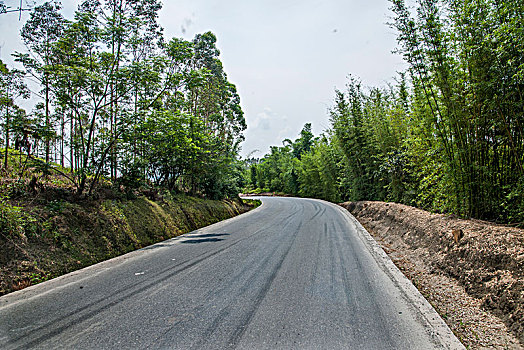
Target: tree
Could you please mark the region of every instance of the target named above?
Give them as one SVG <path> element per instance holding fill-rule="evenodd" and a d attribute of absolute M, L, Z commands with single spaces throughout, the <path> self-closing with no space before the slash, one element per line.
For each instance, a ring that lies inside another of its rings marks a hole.
<path fill-rule="evenodd" d="M 52 59 L 52 47 L 59 39 L 62 35 L 67 22 L 59 12 L 61 5 L 57 2 L 46 2 L 40 6 L 35 7 L 31 12 L 30 17 L 21 30 L 21 36 L 24 43 L 30 51 L 30 54 L 24 54 L 16 53 L 17 61 L 22 62 L 28 73 L 39 82 L 43 87 L 44 113 L 44 123 L 46 131 L 45 144 L 45 161 L 49 164 L 50 158 L 50 142 L 53 128 L 50 121 L 51 115 L 51 100 L 52 96 L 51 83 L 51 76 L 52 67 L 54 63 Z"/>
<path fill-rule="evenodd" d="M 438 139 L 434 147 L 443 149 L 441 160 L 445 177 L 440 180 L 449 182 L 448 194 L 453 200 L 446 209 L 470 216 L 496 219 L 500 210 L 500 204 L 523 175 L 522 124 L 522 81 L 519 74 L 522 70 L 522 36 L 514 35 L 522 30 L 523 24 L 521 13 L 522 5 L 512 1 L 454 1 L 418 0 L 417 18 L 412 18 L 403 1 L 395 0 L 391 3 L 396 16 L 394 26 L 399 32 L 398 38 L 402 52 L 409 64 L 415 89 L 425 97 L 427 108 L 430 112 Z M 426 132 L 429 138 L 433 133 Z"/>
<path fill-rule="evenodd" d="M 8 155 L 10 144 L 10 133 L 12 129 L 13 119 L 18 119 L 24 116 L 25 112 L 20 109 L 15 103 L 18 98 L 29 98 L 29 91 L 23 80 L 24 73 L 15 69 L 9 70 L 5 64 L 0 59 L 0 115 L 3 120 L 4 137 L 5 143 L 3 167 L 6 171 L 8 168 Z"/>
<path fill-rule="evenodd" d="M 292 144 L 293 148 L 293 155 L 300 160 L 302 155 L 310 150 L 314 140 L 314 136 L 311 130 L 311 123 L 306 123 L 300 133 L 300 138 L 298 139 Z"/>
<path fill-rule="evenodd" d="M 215 198 L 233 195 L 243 184 L 243 170 L 238 159 L 239 147 L 246 125 L 236 86 L 229 82 L 223 68 L 216 45 L 216 36 L 210 32 L 197 35 L 193 41 L 174 38 L 166 42 L 157 21 L 158 10 L 161 6 L 159 0 L 109 0 L 105 1 L 87 0 L 79 5 L 73 20 L 65 20 L 60 13 L 60 6 L 56 3 L 47 2 L 35 9 L 21 33 L 30 52 L 16 54 L 17 58 L 42 87 L 42 100 L 28 118 L 20 116 L 16 124 L 17 139 L 23 140 L 29 129 L 31 137 L 43 139 L 47 164 L 51 161 L 53 147 L 60 149 L 60 164 L 71 166 L 68 175 L 53 163 L 46 166 L 71 180 L 78 195 L 90 194 L 104 176 L 115 182 L 133 187 L 148 184 L 164 186 L 173 191 L 182 191 Z M 9 105 L 7 110 L 8 122 L 6 142 L 9 146 L 9 135 L 13 112 Z"/>

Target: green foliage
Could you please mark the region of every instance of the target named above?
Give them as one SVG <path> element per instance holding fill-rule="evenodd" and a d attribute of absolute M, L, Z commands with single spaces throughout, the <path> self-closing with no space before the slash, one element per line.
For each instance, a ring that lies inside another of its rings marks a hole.
<path fill-rule="evenodd" d="M 409 72 L 412 78 L 414 92 L 411 115 L 413 134 L 421 133 L 407 141 L 422 153 L 412 153 L 418 164 L 424 164 L 423 157 L 430 156 L 433 160 L 428 168 L 439 169 L 440 175 L 434 170 L 426 171 L 424 165 L 417 170 L 422 185 L 421 200 L 434 209 L 454 212 L 462 215 L 488 219 L 513 220 L 501 207 L 506 201 L 506 196 L 517 191 L 519 180 L 523 175 L 524 152 L 523 109 L 522 91 L 524 87 L 520 74 L 522 70 L 522 32 L 524 25 L 522 18 L 522 5 L 514 1 L 454 1 L 418 0 L 417 17 L 413 17 L 402 0 L 394 0 L 392 8 L 396 15 L 393 25 L 399 32 L 400 51 L 410 65 Z M 524 208 L 516 201 L 514 211 L 523 212 Z"/>
<path fill-rule="evenodd" d="M 516 1 L 460 1 L 418 0 L 416 10 L 411 11 L 402 0 L 391 0 L 394 16 L 392 25 L 398 32 L 399 51 L 409 65 L 407 73 L 401 73 L 397 84 L 382 88 L 363 89 L 358 79 L 350 78 L 345 91 L 336 90 L 332 109 L 330 137 L 311 143 L 310 126 L 306 125 L 300 138 L 294 142 L 285 139 L 283 147 L 272 147 L 271 152 L 250 168 L 251 187 L 334 200 L 392 200 L 439 212 L 449 212 L 464 216 L 520 223 L 524 221 L 523 185 L 524 173 L 524 93 L 524 38 L 523 4 Z"/>
<path fill-rule="evenodd" d="M 246 204 L 252 207 L 253 208 L 255 208 L 261 205 L 263 203 L 259 200 L 255 199 L 247 199 L 243 198 L 242 201 L 242 203 Z"/>
<path fill-rule="evenodd" d="M 15 69 L 9 70 L 0 59 L 0 119 L 4 140 L 4 149 L 3 166 L 4 170 L 7 170 L 9 165 L 8 162 L 9 158 L 8 155 L 13 132 L 15 131 L 20 131 L 20 126 L 26 123 L 25 111 L 16 105 L 16 99 L 21 98 L 27 99 L 29 96 L 29 91 L 23 79 L 23 72 Z"/>
<path fill-rule="evenodd" d="M 21 208 L 12 206 L 7 203 L 4 198 L 0 198 L 0 227 L 2 234 L 9 236 L 16 235 L 21 236 L 24 234 L 23 225 L 23 221 L 21 218 Z"/>
<path fill-rule="evenodd" d="M 144 186 L 162 186 L 172 190 L 215 198 L 234 197 L 240 188 L 322 198 L 330 200 L 389 200 L 418 205 L 426 209 L 480 218 L 514 222 L 523 220 L 524 136 L 524 34 L 523 5 L 520 1 L 468 0 L 416 0 L 416 9 L 410 10 L 403 0 L 390 0 L 394 16 L 391 26 L 397 30 L 398 48 L 408 65 L 396 84 L 381 88 L 364 88 L 357 79 L 351 77 L 345 90 L 336 90 L 331 113 L 331 129 L 319 139 L 313 136 L 310 123 L 305 124 L 296 141 L 284 140 L 281 147 L 274 146 L 262 159 L 239 164 L 238 153 L 246 125 L 236 87 L 229 82 L 220 59 L 216 36 L 210 32 L 199 34 L 190 41 L 178 38 L 166 40 L 156 19 L 161 5 L 158 0 L 108 0 L 81 2 L 72 20 L 64 19 L 59 4 L 48 2 L 36 7 L 20 33 L 29 52 L 14 53 L 26 72 L 10 69 L 0 61 L 0 118 L 4 152 L 3 167 L 6 171 L 32 159 L 44 158 L 31 168 L 45 177 L 54 172 L 69 180 L 78 194 L 89 193 L 106 177 L 131 191 Z M 40 84 L 42 98 L 33 111 L 27 113 L 16 105 L 19 99 L 29 97 L 23 74 Z M 17 163 L 10 155 L 13 147 L 19 157 Z"/>
<path fill-rule="evenodd" d="M 244 192 L 251 193 L 271 192 L 288 194 L 299 196 L 315 197 L 333 201 L 339 201 L 337 173 L 340 156 L 336 149 L 330 144 L 327 137 L 315 138 L 311 131 L 311 123 L 306 123 L 299 136 L 295 141 L 285 140 L 282 147 L 273 146 L 270 153 L 260 160 L 249 160 L 249 168 L 248 185 Z"/>
<path fill-rule="evenodd" d="M 298 180 L 300 189 L 298 193 L 302 196 L 315 197 L 335 202 L 340 201 L 338 178 L 340 155 L 334 147 L 330 145 L 328 139 L 324 136 L 313 144 L 309 152 L 305 153 L 301 160 L 301 165 Z"/>
<path fill-rule="evenodd" d="M 250 168 L 250 187 L 333 200 L 383 200 L 401 202 L 437 212 L 455 213 L 462 216 L 518 223 L 524 222 L 523 182 L 524 174 L 524 126 L 523 34 L 522 6 L 514 1 L 458 1 L 418 0 L 416 11 L 412 13 L 402 0 L 391 0 L 395 16 L 392 26 L 398 31 L 399 51 L 409 65 L 407 72 L 401 74 L 396 84 L 381 88 L 363 88 L 357 79 L 351 77 L 345 91 L 336 90 L 331 114 L 329 137 L 310 143 L 310 128 L 305 127 L 297 141 L 284 140 L 284 147 L 272 147 L 271 152 Z"/>
<path fill-rule="evenodd" d="M 40 84 L 42 100 L 28 116 L 14 104 L 15 99 L 27 95 L 22 72 L 11 70 L 1 63 L 0 117 L 4 122 L 5 149 L 9 149 L 14 138 L 17 150 L 44 159 L 48 171 L 59 173 L 70 180 L 78 195 L 90 194 L 102 178 L 109 178 L 130 190 L 150 185 L 217 198 L 231 196 L 242 185 L 237 166 L 238 150 L 246 125 L 236 87 L 229 82 L 220 60 L 215 35 L 210 32 L 196 35 L 192 41 L 176 38 L 166 41 L 156 20 L 161 6 L 159 0 L 82 1 L 71 21 L 62 17 L 60 4 L 48 1 L 34 8 L 20 33 L 29 52 L 15 53 L 15 57 L 26 69 L 25 74 Z M 4 164 L 6 168 L 8 158 L 6 153 Z"/>
<path fill-rule="evenodd" d="M 521 177 L 519 181 L 515 185 L 511 186 L 507 186 L 503 189 L 505 195 L 501 205 L 502 216 L 510 222 L 523 223 L 524 221 L 524 177 Z"/>
<path fill-rule="evenodd" d="M 46 280 L 78 269 L 179 235 L 237 215 L 250 209 L 255 203 L 244 204 L 239 200 L 215 201 L 162 191 L 160 200 L 155 201 L 142 197 L 131 200 L 125 199 L 69 202 L 57 200 L 41 203 L 34 201 L 31 213 L 9 204 L 5 199 L 0 199 L 0 238 L 3 265 L 0 277 L 0 295 L 10 292 L 14 289 L 42 282 Z M 22 286 L 17 282 L 25 282 Z"/>
<path fill-rule="evenodd" d="M 24 211 L 23 208 L 11 205 L 6 199 L 0 197 L 0 231 L 3 236 L 7 238 L 10 237 L 26 237 L 26 235 L 31 235 L 36 233 L 38 229 L 36 223 L 36 219 Z"/>

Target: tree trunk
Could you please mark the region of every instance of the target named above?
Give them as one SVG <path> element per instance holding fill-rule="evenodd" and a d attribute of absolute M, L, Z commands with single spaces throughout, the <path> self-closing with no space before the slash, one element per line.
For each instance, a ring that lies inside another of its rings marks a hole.
<path fill-rule="evenodd" d="M 9 139 L 9 130 L 10 118 L 9 111 L 9 107 L 6 103 L 6 114 L 5 133 L 5 147 L 4 164 L 4 168 L 7 172 L 8 166 L 8 159 Z"/>
<path fill-rule="evenodd" d="M 49 132 L 49 126 L 50 128 L 49 121 L 49 83 L 47 73 L 45 73 L 45 120 L 46 134 Z M 45 158 L 46 164 L 49 164 L 50 154 L 50 142 L 49 135 L 46 135 L 45 141 Z"/>

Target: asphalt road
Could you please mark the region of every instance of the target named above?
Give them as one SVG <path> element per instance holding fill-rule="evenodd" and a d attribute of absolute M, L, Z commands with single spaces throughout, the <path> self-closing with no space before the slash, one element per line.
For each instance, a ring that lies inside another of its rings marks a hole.
<path fill-rule="evenodd" d="M 462 348 L 460 344 L 434 311 L 359 225 L 344 209 L 322 201 L 290 198 L 263 198 L 263 205 L 252 212 L 111 260 L 0 298 L 0 349 L 50 348 L 75 349 L 219 349 L 229 348 L 250 349 L 411 349 Z"/>

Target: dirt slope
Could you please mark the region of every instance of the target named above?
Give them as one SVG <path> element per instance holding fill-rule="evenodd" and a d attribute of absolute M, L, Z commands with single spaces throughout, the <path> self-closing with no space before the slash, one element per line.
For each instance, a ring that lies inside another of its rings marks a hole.
<path fill-rule="evenodd" d="M 466 345 L 472 348 L 524 348 L 524 273 L 524 230 L 502 226 L 476 220 L 465 220 L 439 214 L 434 214 L 408 206 L 392 203 L 363 201 L 365 202 L 349 202 L 341 205 L 347 209 L 363 224 L 384 248 L 395 262 L 443 315 L 451 327 Z M 457 243 L 453 237 L 452 230 L 462 230 L 463 236 Z"/>

